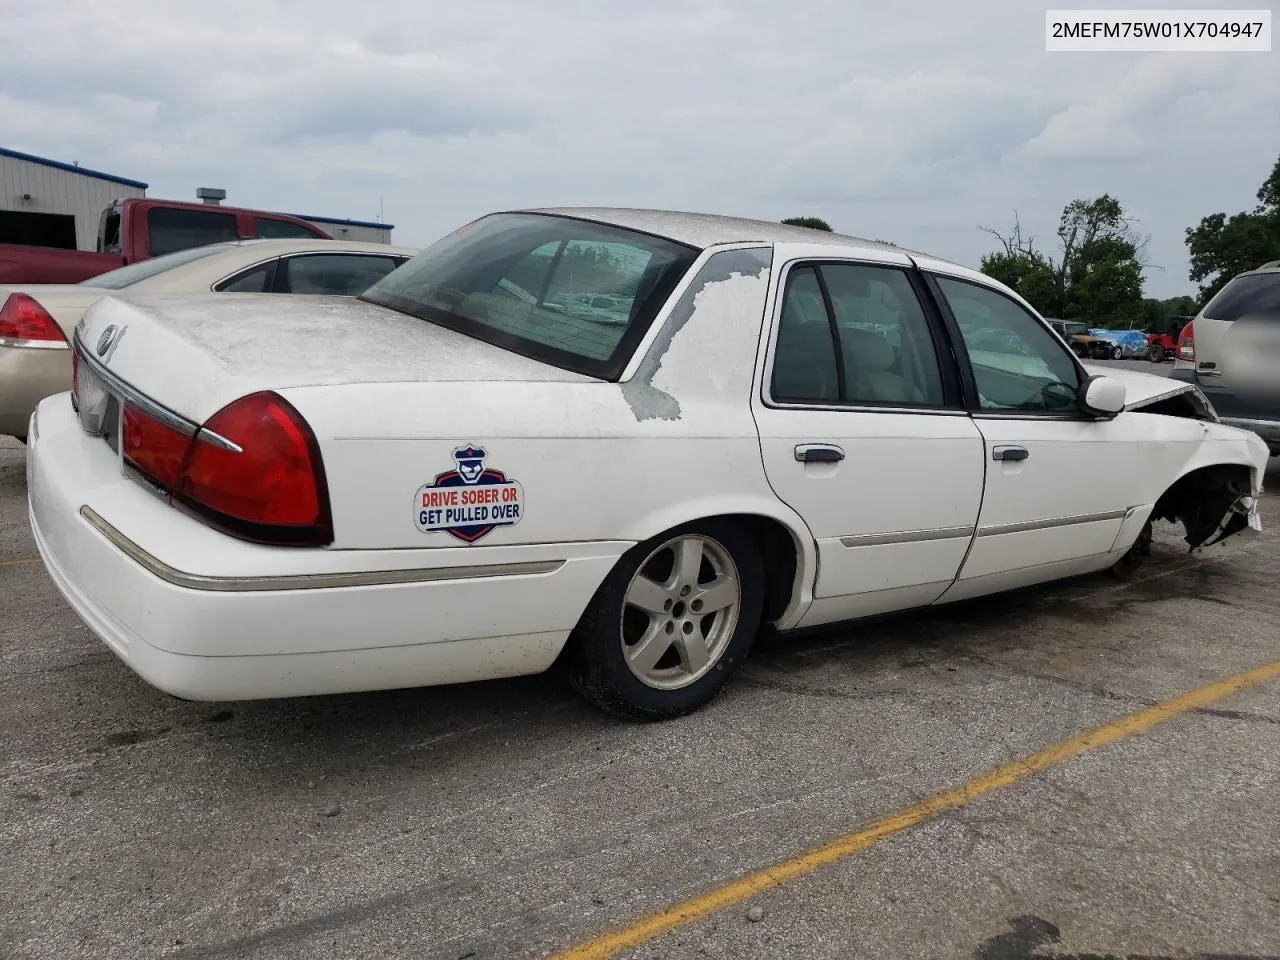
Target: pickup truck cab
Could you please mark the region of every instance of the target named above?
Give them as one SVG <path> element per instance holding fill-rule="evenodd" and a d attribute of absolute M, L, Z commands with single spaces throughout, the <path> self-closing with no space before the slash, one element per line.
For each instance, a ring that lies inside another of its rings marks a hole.
<path fill-rule="evenodd" d="M 293 216 L 256 210 L 158 199 L 131 198 L 114 201 L 102 211 L 95 252 L 0 243 L 0 283 L 76 283 L 123 266 L 173 252 L 217 242 L 256 238 L 283 239 L 332 239 L 322 229 Z"/>

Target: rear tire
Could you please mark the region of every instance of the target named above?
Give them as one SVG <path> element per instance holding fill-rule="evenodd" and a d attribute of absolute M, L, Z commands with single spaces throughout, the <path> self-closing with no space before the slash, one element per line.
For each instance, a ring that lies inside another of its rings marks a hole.
<path fill-rule="evenodd" d="M 640 544 L 625 553 L 597 591 L 571 637 L 567 669 L 571 684 L 584 698 L 603 711 L 629 720 L 656 721 L 686 715 L 711 701 L 748 654 L 759 630 L 765 585 L 763 567 L 757 544 L 741 526 L 727 520 L 706 520 L 684 525 Z"/>
<path fill-rule="evenodd" d="M 1165 357 L 1165 352 L 1162 345 L 1156 344 L 1150 347 L 1148 354 L 1149 360 L 1154 363 L 1160 363 L 1164 361 Z"/>

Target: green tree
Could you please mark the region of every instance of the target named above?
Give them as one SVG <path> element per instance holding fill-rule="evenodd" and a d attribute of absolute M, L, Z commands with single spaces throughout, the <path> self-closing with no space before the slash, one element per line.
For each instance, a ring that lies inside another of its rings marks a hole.
<path fill-rule="evenodd" d="M 784 224 L 814 229 L 828 232 L 832 232 L 832 227 L 824 220 L 818 217 L 804 216 L 783 219 L 780 222 Z"/>
<path fill-rule="evenodd" d="M 1115 197 L 1105 194 L 1097 198 L 1073 201 L 1065 206 L 1057 232 L 1059 249 L 1055 257 L 1037 248 L 1035 238 L 1024 234 L 1016 212 L 1013 229 L 1006 234 L 987 227 L 981 229 L 997 238 L 1003 248 L 988 255 L 981 262 L 981 271 L 1013 288 L 1041 312 L 1050 316 L 1082 319 L 1095 326 L 1126 327 L 1142 319 L 1142 277 L 1146 264 L 1144 253 L 1146 239 L 1136 232 L 1135 223 Z"/>
<path fill-rule="evenodd" d="M 1270 174 L 1256 193 L 1258 204 L 1252 212 L 1240 212 L 1229 217 L 1221 212 L 1204 217 L 1196 227 L 1186 229 L 1186 242 L 1190 256 L 1190 279 L 1200 284 L 1200 293 L 1203 301 L 1212 296 L 1234 276 L 1272 259 L 1280 258 L 1280 158 L 1278 158 Z"/>

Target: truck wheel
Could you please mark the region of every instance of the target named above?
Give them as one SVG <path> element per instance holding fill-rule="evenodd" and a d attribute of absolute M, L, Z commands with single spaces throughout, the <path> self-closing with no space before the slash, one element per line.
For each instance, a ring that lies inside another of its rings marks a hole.
<path fill-rule="evenodd" d="M 1148 357 L 1151 362 L 1156 363 L 1160 363 L 1164 361 L 1165 357 L 1165 352 L 1163 346 L 1159 344 L 1155 344 L 1149 348 Z"/>
<path fill-rule="evenodd" d="M 687 524 L 640 544 L 628 551 L 601 585 L 571 637 L 570 681 L 577 691 L 598 708 L 621 718 L 646 721 L 674 718 L 696 710 L 713 698 L 748 654 L 760 625 L 765 579 L 758 546 L 740 526 L 722 519 Z"/>

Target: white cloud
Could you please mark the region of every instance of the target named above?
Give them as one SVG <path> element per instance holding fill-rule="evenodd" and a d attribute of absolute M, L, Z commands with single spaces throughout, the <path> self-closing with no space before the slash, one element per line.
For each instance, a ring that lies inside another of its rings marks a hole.
<path fill-rule="evenodd" d="M 322 215 L 371 217 L 383 203 L 398 242 L 425 244 L 488 209 L 555 203 L 665 206 L 770 217 L 815 213 L 854 233 L 873 234 L 974 264 L 989 245 L 977 224 L 1003 225 L 1016 207 L 1038 234 L 1049 236 L 1066 201 L 1106 191 L 1149 213 L 1152 247 L 1169 269 L 1151 280 L 1157 294 L 1188 291 L 1182 230 L 1208 212 L 1245 208 L 1276 155 L 1277 86 L 1265 81 L 1266 55 L 1223 57 L 1045 54 L 1042 10 L 1011 0 L 992 1 L 977 18 L 971 8 L 930 0 L 907 9 L 879 3 L 817 0 L 782 7 L 772 0 L 661 0 L 629 5 L 573 0 L 350 4 L 344 0 L 224 0 L 219 6 L 162 0 L 48 0 L 6 13 L 0 22 L 0 124 L 5 145 L 149 181 L 152 195 L 190 198 L 197 186 L 224 186 L 232 202 Z"/>

